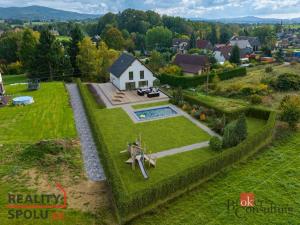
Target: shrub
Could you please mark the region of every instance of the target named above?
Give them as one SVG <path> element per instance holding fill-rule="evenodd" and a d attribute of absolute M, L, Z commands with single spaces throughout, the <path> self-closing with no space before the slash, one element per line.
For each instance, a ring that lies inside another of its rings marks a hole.
<path fill-rule="evenodd" d="M 18 61 L 17 62 L 9 64 L 7 67 L 7 71 L 5 71 L 9 74 L 11 74 L 18 75 L 23 73 L 23 68 L 22 64 Z"/>
<path fill-rule="evenodd" d="M 247 129 L 246 118 L 244 114 L 241 115 L 239 119 L 231 122 L 226 126 L 224 130 L 223 143 L 223 147 L 226 148 L 233 147 L 237 145 L 241 142 L 246 139 L 247 135 Z"/>
<path fill-rule="evenodd" d="M 173 91 L 171 100 L 170 100 L 172 104 L 179 105 L 182 101 L 183 103 L 183 96 L 182 89 L 183 88 L 179 87 Z"/>
<path fill-rule="evenodd" d="M 212 137 L 210 140 L 209 144 L 212 150 L 216 151 L 220 151 L 222 148 L 222 141 L 217 137 Z"/>
<path fill-rule="evenodd" d="M 256 94 L 252 95 L 250 97 L 250 102 L 253 104 L 258 104 L 262 103 L 262 97 Z"/>
<path fill-rule="evenodd" d="M 276 81 L 275 86 L 276 84 L 275 88 L 278 90 L 283 91 L 296 90 L 300 90 L 300 76 L 295 74 L 288 73 L 284 73 L 284 74 L 279 75 Z"/>
<path fill-rule="evenodd" d="M 295 128 L 297 124 L 300 120 L 300 97 L 296 95 L 286 95 L 281 102 L 280 106 L 281 114 L 281 119 L 286 122 L 288 123 L 291 128 Z"/>
<path fill-rule="evenodd" d="M 273 72 L 273 67 L 269 66 L 268 65 L 265 69 L 266 74 L 267 73 L 269 73 Z"/>

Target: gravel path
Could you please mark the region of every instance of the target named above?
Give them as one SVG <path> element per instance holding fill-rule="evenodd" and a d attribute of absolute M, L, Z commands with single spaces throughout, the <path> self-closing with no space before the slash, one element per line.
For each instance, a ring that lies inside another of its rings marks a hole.
<path fill-rule="evenodd" d="M 76 125 L 76 127 L 80 137 L 81 147 L 84 160 L 85 169 L 89 179 L 95 181 L 100 181 L 106 179 L 103 168 L 100 162 L 97 150 L 87 118 L 82 101 L 76 84 L 66 84 L 67 89 L 70 95 L 71 102 L 74 114 Z"/>

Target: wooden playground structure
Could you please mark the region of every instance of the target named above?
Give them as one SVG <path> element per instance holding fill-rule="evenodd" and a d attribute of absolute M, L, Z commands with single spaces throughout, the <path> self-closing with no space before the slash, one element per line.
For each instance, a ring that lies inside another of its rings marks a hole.
<path fill-rule="evenodd" d="M 145 144 L 143 148 L 142 145 L 142 143 L 141 134 L 139 139 L 138 139 L 133 143 L 128 144 L 127 150 L 121 151 L 121 153 L 125 153 L 128 152 L 130 156 L 130 157 L 126 162 L 127 164 L 131 164 L 132 168 L 132 170 L 135 170 L 136 162 L 137 162 L 144 178 L 148 180 L 149 176 L 145 168 L 145 163 L 148 163 L 149 167 L 153 166 L 154 168 L 156 165 L 156 158 L 152 157 L 151 154 L 147 154 Z"/>

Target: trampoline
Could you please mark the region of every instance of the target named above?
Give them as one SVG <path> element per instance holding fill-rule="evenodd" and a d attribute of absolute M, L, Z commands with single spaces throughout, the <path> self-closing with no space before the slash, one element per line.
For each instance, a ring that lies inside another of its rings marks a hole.
<path fill-rule="evenodd" d="M 30 96 L 20 96 L 22 97 L 17 97 L 13 99 L 13 104 L 16 105 L 28 105 L 34 103 L 34 101 L 32 97 Z"/>

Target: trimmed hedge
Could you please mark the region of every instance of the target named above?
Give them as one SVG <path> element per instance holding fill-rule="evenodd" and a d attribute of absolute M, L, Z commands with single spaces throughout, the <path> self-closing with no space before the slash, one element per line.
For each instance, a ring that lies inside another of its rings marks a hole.
<path fill-rule="evenodd" d="M 199 85 L 204 84 L 207 80 L 207 76 L 205 75 L 195 76 L 191 77 L 187 76 L 177 76 L 165 74 L 161 74 L 158 78 L 160 80 L 161 84 L 168 84 L 175 87 L 179 87 L 186 88 L 195 87 Z M 226 80 L 231 79 L 235 77 L 244 76 L 248 73 L 247 72 L 246 68 L 242 67 L 235 69 L 218 74 L 220 80 Z M 209 73 L 209 82 L 213 79 L 216 74 L 215 73 L 211 73 L 210 75 Z"/>
<path fill-rule="evenodd" d="M 173 176 L 165 178 L 162 182 L 157 183 L 156 185 L 136 192 L 132 194 L 128 194 L 116 167 L 115 163 L 104 142 L 100 127 L 95 123 L 96 119 L 95 110 L 79 79 L 77 82 L 84 104 L 98 149 L 100 155 L 103 160 L 102 161 L 107 178 L 107 180 L 111 187 L 120 223 L 124 223 L 136 216 L 138 216 L 144 209 L 155 205 L 160 200 L 164 200 L 171 196 L 175 196 L 179 192 L 185 190 L 190 186 L 213 175 L 225 167 L 230 165 L 256 152 L 263 146 L 269 143 L 271 139 L 276 120 L 276 113 L 274 112 L 269 113 L 268 121 L 264 127 L 254 135 L 250 136 L 244 141 L 235 147 L 223 151 L 216 157 L 201 164 L 192 167 L 180 172 Z"/>

